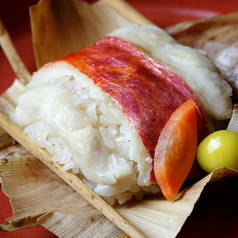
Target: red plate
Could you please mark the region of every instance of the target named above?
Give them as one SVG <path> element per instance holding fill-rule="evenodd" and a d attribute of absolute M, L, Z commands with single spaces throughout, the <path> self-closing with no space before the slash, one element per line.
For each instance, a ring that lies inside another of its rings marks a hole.
<path fill-rule="evenodd" d="M 238 230 L 237 226 L 238 218 L 238 205 L 237 207 L 238 196 L 236 191 L 238 187 L 238 178 L 232 178 L 221 186 L 217 190 L 200 201 L 195 206 L 195 208 L 176 238 L 199 238 L 197 237 L 209 238 L 213 237 L 220 238 L 220 237 L 233 238 L 238 237 Z M 128 0 L 129 3 L 150 20 L 159 26 L 163 28 L 183 21 L 214 16 L 221 14 L 238 11 L 238 0 L 202 0 L 198 1 L 184 0 L 168 0 L 164 1 L 160 0 Z M 28 7 L 37 3 L 39 0 L 25 0 L 19 1 L 9 0 L 0 2 L 0 15 L 4 25 L 8 30 L 15 46 L 21 58 L 30 72 L 32 72 L 36 70 L 32 45 Z M 42 227 L 38 227 L 12 232 L 6 232 L 0 231 L 0 238 L 43 238 L 50 238 L 57 237 Z M 5 89 L 10 86 L 16 76 L 10 66 L 2 50 L 0 48 L 0 70 L 1 80 L 0 93 L 4 92 Z M 0 189 L 0 223 L 4 223 L 6 218 L 12 216 L 12 211 L 8 197 L 7 198 Z M 95 2 L 92 0 L 87 0 L 87 2 Z"/>

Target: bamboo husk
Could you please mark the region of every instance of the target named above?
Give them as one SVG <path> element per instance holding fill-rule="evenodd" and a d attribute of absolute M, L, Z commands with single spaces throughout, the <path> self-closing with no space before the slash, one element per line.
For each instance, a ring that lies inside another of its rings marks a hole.
<path fill-rule="evenodd" d="M 229 122 L 227 129 L 233 131 L 237 132 L 238 134 L 238 104 L 235 104 L 233 110 L 232 116 L 230 121 Z"/>
<path fill-rule="evenodd" d="M 11 158 L 1 166 L 1 174 L 4 182 L 3 185 L 3 190 L 11 197 L 11 201 L 14 211 L 14 217 L 6 219 L 9 223 L 1 225 L 1 229 L 9 231 L 19 229 L 36 226 L 42 224 L 50 229 L 53 229 L 53 232 L 61 237 L 73 237 L 77 235 L 80 237 L 85 237 L 84 234 L 91 234 L 95 237 L 93 233 L 99 232 L 95 228 L 99 226 L 102 231 L 99 235 L 103 234 L 107 237 L 118 237 L 124 233 L 114 225 L 104 216 L 77 193 L 58 176 L 49 169 L 39 160 L 35 157 L 20 157 L 18 158 Z M 59 228 L 59 221 L 61 221 L 64 220 L 64 224 L 67 228 L 67 230 Z"/>
<path fill-rule="evenodd" d="M 19 200 L 9 184 L 11 174 L 8 168 L 13 168 L 18 166 L 9 166 L 8 161 L 15 163 L 29 164 L 29 161 L 35 161 L 35 157 L 31 157 L 15 158 L 11 160 L 4 161 L 0 168 L 0 172 L 5 174 L 3 177 L 3 188 L 5 193 L 10 195 L 11 199 L 17 201 L 12 204 L 14 208 L 14 214 L 13 218 L 9 219 L 10 225 L 2 225 L 3 229 L 15 229 L 41 224 L 60 237 L 65 237 L 66 232 L 67 233 L 81 237 L 98 235 L 98 237 L 117 237 L 123 235 L 116 226 L 132 237 L 176 237 L 187 218 L 191 213 L 195 204 L 199 198 L 207 183 L 215 182 L 216 180 L 238 175 L 237 171 L 224 168 L 219 169 L 189 187 L 185 187 L 178 195 L 173 202 L 168 202 L 162 195 L 155 197 L 146 197 L 141 201 L 132 200 L 122 206 L 110 206 L 106 203 L 85 185 L 75 176 L 69 172 L 64 171 L 60 165 L 54 162 L 49 154 L 29 141 L 26 135 L 22 133 L 21 129 L 12 123 L 9 119 L 9 112 L 16 106 L 17 95 L 23 91 L 25 86 L 15 80 L 14 85 L 2 95 L 0 102 L 0 108 L 3 114 L 0 114 L 0 123 L 3 128 L 25 147 L 34 154 L 50 168 L 44 176 L 42 190 L 49 186 L 51 180 L 44 178 L 53 178 L 48 174 L 53 171 L 60 177 L 68 183 L 69 185 L 61 181 L 61 188 L 66 187 L 59 193 L 58 197 L 64 199 L 69 198 L 64 191 L 72 188 L 73 194 L 81 194 L 85 199 L 84 201 L 80 196 L 80 201 L 74 207 L 78 208 L 80 214 L 75 214 L 75 209 L 71 208 L 60 210 L 62 207 L 54 200 L 49 207 L 45 204 L 49 197 L 38 196 L 37 192 L 43 193 L 40 189 L 36 188 L 32 189 L 32 198 L 41 211 L 28 207 L 31 212 L 20 211 L 21 207 L 17 206 Z M 89 5 L 81 1 L 79 3 L 75 1 L 44 1 L 42 0 L 38 6 L 31 9 L 31 16 L 36 59 L 38 67 L 47 62 L 75 50 L 67 46 L 73 46 L 74 49 L 84 47 L 86 43 L 88 44 L 118 27 L 133 23 L 148 24 L 150 22 L 139 14 L 135 14 L 137 19 L 134 21 L 121 15 L 121 9 L 127 9 L 128 12 L 133 11 L 136 13 L 130 6 L 123 1 L 109 1 L 100 1 L 93 5 Z M 40 31 L 42 26 L 47 27 L 58 27 L 51 32 L 57 32 L 57 39 L 61 37 L 66 41 L 60 41 L 59 46 L 55 41 L 55 35 L 46 37 L 51 30 Z M 79 203 L 87 204 L 85 206 L 91 208 L 87 211 L 86 226 L 85 219 L 84 206 L 80 208 Z M 27 173 L 33 175 L 34 182 L 39 175 L 36 174 L 36 169 L 33 168 Z M 30 176 L 23 183 L 23 187 L 30 183 L 31 187 L 33 183 Z M 68 22 L 71 10 L 73 10 L 73 19 L 75 25 Z M 47 24 L 40 25 L 36 18 L 41 20 L 50 19 Z M 76 37 L 77 44 L 72 43 L 74 37 L 73 33 L 80 34 L 81 38 Z M 54 199 L 55 192 L 47 190 L 47 195 L 51 195 Z M 39 32 L 43 33 L 42 34 L 44 45 L 38 44 L 41 40 Z M 26 225 L 20 226 L 19 221 L 26 220 Z M 20 174 L 16 171 L 12 171 L 19 180 Z M 61 221 L 68 222 L 69 226 L 65 226 L 60 223 Z M 90 215 L 95 216 L 94 220 L 99 221 L 93 223 Z M 52 3 L 56 4 L 57 8 L 50 8 Z M 105 21 L 105 16 L 110 16 L 110 21 Z M 64 38 L 65 32 L 67 32 L 69 40 Z M 105 227 L 100 233 L 102 221 Z M 112 221 L 110 221 L 100 214 L 101 212 Z M 45 166 L 39 161 L 36 163 L 41 163 L 40 167 Z M 94 29 L 93 33 L 90 33 L 90 29 Z M 29 197 L 28 193 L 22 194 Z M 78 28 L 78 32 L 75 32 L 75 28 Z M 110 233 L 104 233 L 106 229 Z M 23 208 L 30 205 L 27 203 Z M 2 168 L 6 168 L 4 173 Z M 74 193 L 74 189 L 79 193 Z M 66 15 L 60 16 L 65 12 Z M 71 5 L 76 3 L 80 5 Z M 24 200 L 25 196 L 20 199 Z M 84 17 L 89 20 L 87 22 Z M 77 223 L 73 223 L 76 219 Z M 88 13 L 91 14 L 89 18 Z M 18 169 L 22 170 L 19 166 Z"/>
<path fill-rule="evenodd" d="M 26 83 L 30 81 L 31 76 L 28 70 L 23 63 L 20 58 L 15 48 L 7 31 L 2 23 L 1 18 L 0 20 L 0 44 L 2 47 L 2 48 L 14 71 L 18 75 L 19 79 L 22 83 Z"/>
<path fill-rule="evenodd" d="M 76 0 L 62 1 L 51 0 L 47 1 L 41 0 L 38 5 L 30 8 L 30 12 L 32 29 L 32 33 L 35 56 L 36 64 L 38 68 L 44 64 L 56 59 L 87 46 L 102 37 L 108 34 L 117 28 L 127 26 L 131 24 L 139 24 L 143 25 L 152 23 L 124 1 L 120 0 L 109 1 L 103 0 L 90 5 L 85 2 Z M 57 41 L 54 40 L 57 36 Z"/>

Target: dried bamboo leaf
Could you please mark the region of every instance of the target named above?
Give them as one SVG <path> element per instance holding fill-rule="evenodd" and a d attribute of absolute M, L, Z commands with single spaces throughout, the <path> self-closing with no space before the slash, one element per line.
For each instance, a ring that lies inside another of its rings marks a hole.
<path fill-rule="evenodd" d="M 41 225 L 37 222 L 37 218 L 40 216 L 35 216 L 37 217 L 27 217 L 22 219 L 18 221 L 15 221 L 11 223 L 0 224 L 0 231 L 14 231 L 29 228 L 40 226 Z"/>
<path fill-rule="evenodd" d="M 35 57 L 38 68 L 50 61 L 60 58 L 68 53 L 73 52 L 90 44 L 120 27 L 126 26 L 130 24 L 153 24 L 128 4 L 124 1 L 118 0 L 113 1 L 103 0 L 90 5 L 83 1 L 71 0 L 70 1 L 54 0 L 47 1 L 45 0 L 41 0 L 38 5 L 30 8 L 30 13 L 32 29 Z"/>
<path fill-rule="evenodd" d="M 10 231 L 35 226 L 41 224 L 54 233 L 61 237 L 73 237 L 73 235 L 86 234 L 88 235 L 96 233 L 101 237 L 103 233 L 107 237 L 112 237 L 111 235 L 119 236 L 124 233 L 114 225 L 104 216 L 86 201 L 60 178 L 35 157 L 24 157 L 22 158 L 13 158 L 6 163 L 0 166 L 0 170 L 3 180 L 3 190 L 11 199 L 12 206 L 14 211 L 14 216 L 6 220 L 11 223 L 0 225 L 1 229 Z M 99 233 L 97 229 L 92 229 L 100 224 L 101 227 Z M 49 211 L 58 211 L 51 214 Z M 44 213 L 47 213 L 47 215 L 40 216 Z M 63 223 L 59 222 L 65 219 Z"/>
<path fill-rule="evenodd" d="M 237 103 L 238 99 L 238 43 L 238 12 L 234 12 L 234 13 L 222 15 L 217 17 L 206 19 L 202 19 L 183 23 L 173 26 L 167 28 L 166 30 L 176 39 L 181 43 L 206 52 L 220 70 L 224 78 L 230 83 L 234 90 L 234 98 Z"/>
<path fill-rule="evenodd" d="M 238 132 L 238 104 L 235 104 L 233 110 L 231 120 L 229 122 L 227 129 L 233 131 Z"/>
<path fill-rule="evenodd" d="M 25 148 L 20 145 L 1 128 L 0 129 L 0 165 L 7 162 L 8 161 L 7 159 L 15 157 L 32 156 L 32 154 L 28 152 Z"/>
<path fill-rule="evenodd" d="M 130 22 L 106 4 L 99 1 L 92 5 L 87 4 L 86 2 L 73 0 L 67 1 L 50 0 L 50 1 L 41 0 L 38 5 L 30 8 L 30 13 L 32 29 L 33 41 L 36 63 L 38 68 L 48 62 L 59 58 L 71 52 L 73 52 L 92 43 L 96 40 L 112 31 L 120 26 L 125 26 L 130 24 Z M 55 41 L 56 37 L 58 41 Z"/>
<path fill-rule="evenodd" d="M 110 221 L 100 214 L 93 216 L 78 216 L 70 215 L 62 213 L 55 211 L 42 216 L 38 220 L 39 223 L 47 229 L 59 237 L 69 238 L 78 237 L 99 237 L 97 238 L 106 237 L 119 237 L 124 233 L 119 229 L 115 226 L 116 225 L 112 226 Z M 100 233 L 99 230 L 99 226 L 100 228 Z"/>
<path fill-rule="evenodd" d="M 199 32 L 200 28 L 201 29 L 199 25 L 200 24 L 205 27 L 207 26 L 210 27 L 210 24 L 216 23 L 220 26 L 222 25 L 221 22 L 223 22 L 227 25 L 232 24 L 238 19 L 237 12 L 232 13 L 226 14 L 225 14 L 210 18 L 204 18 L 190 21 L 184 22 L 171 26 L 167 27 L 166 30 L 169 34 L 174 35 L 178 34 L 191 28 L 197 28 Z"/>
<path fill-rule="evenodd" d="M 0 151 L 9 146 L 13 145 L 15 142 L 15 140 L 11 137 L 1 128 L 0 129 Z"/>
<path fill-rule="evenodd" d="M 29 82 L 31 76 L 28 70 L 23 63 L 20 58 L 12 42 L 8 33 L 0 18 L 0 44 L 13 69 L 16 74 L 22 83 L 27 84 L 25 83 Z"/>
<path fill-rule="evenodd" d="M 32 156 L 32 154 L 19 144 L 17 143 L 11 146 L 8 146 L 3 149 L 0 150 L 0 161 L 7 159 L 13 158 L 15 157 Z"/>
<path fill-rule="evenodd" d="M 7 219 L 10 222 L 22 219 L 26 217 L 39 215 L 49 211 L 59 209 L 64 213 L 66 208 L 69 214 L 77 214 L 77 208 L 83 208 L 81 214 L 85 216 L 86 213 L 88 215 L 101 214 L 88 203 L 58 176 L 45 166 L 42 162 L 35 157 L 22 157 L 20 158 L 11 158 L 5 164 L 1 165 L 0 169 L 3 180 L 3 190 L 11 199 L 14 210 L 14 218 Z M 66 194 L 68 196 L 61 196 Z M 18 183 L 15 182 L 17 179 Z"/>
<path fill-rule="evenodd" d="M 149 25 L 147 24 L 153 25 L 154 23 L 149 20 L 140 13 L 129 4 L 125 1 L 117 0 L 112 1 L 108 0 L 101 0 L 118 12 L 119 14 L 120 15 L 128 19 L 131 23 L 135 24 L 144 25 Z M 110 11 L 111 13 L 111 10 Z"/>

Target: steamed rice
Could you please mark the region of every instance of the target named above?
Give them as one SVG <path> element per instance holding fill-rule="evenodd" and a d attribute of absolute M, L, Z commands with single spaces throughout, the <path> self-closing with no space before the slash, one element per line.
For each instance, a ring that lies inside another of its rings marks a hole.
<path fill-rule="evenodd" d="M 24 132 L 28 135 L 30 139 L 53 155 L 53 159 L 63 165 L 64 170 L 72 170 L 73 173 L 77 173 L 79 177 L 97 193 L 106 198 L 110 197 L 109 202 L 114 204 L 114 199 L 118 200 L 119 204 L 123 203 L 134 195 L 140 197 L 144 193 L 143 186 L 151 186 L 150 191 L 156 192 L 160 191 L 159 187 L 155 184 L 151 185 L 150 176 L 152 165 L 152 160 L 134 128 L 129 123 L 122 111 L 111 98 L 91 81 L 88 77 L 81 73 L 73 67 L 64 62 L 58 62 L 53 67 L 49 66 L 41 69 L 33 75 L 31 83 L 27 84 L 29 89 L 22 94 L 19 100 L 19 105 L 14 113 L 13 117 L 16 122 L 24 127 Z M 43 83 L 42 75 L 48 74 Z"/>

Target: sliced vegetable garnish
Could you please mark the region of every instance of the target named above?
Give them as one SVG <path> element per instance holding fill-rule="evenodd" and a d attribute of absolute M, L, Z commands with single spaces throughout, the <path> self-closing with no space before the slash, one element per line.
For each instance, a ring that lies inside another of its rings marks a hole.
<path fill-rule="evenodd" d="M 154 167 L 155 177 L 157 182 L 161 188 L 162 192 L 167 199 L 170 200 L 174 199 L 186 178 L 191 168 L 194 161 L 196 155 L 197 145 L 197 125 L 195 107 L 196 104 L 190 99 L 180 106 L 172 115 L 166 124 L 162 131 L 157 144 L 155 151 L 154 163 Z"/>

